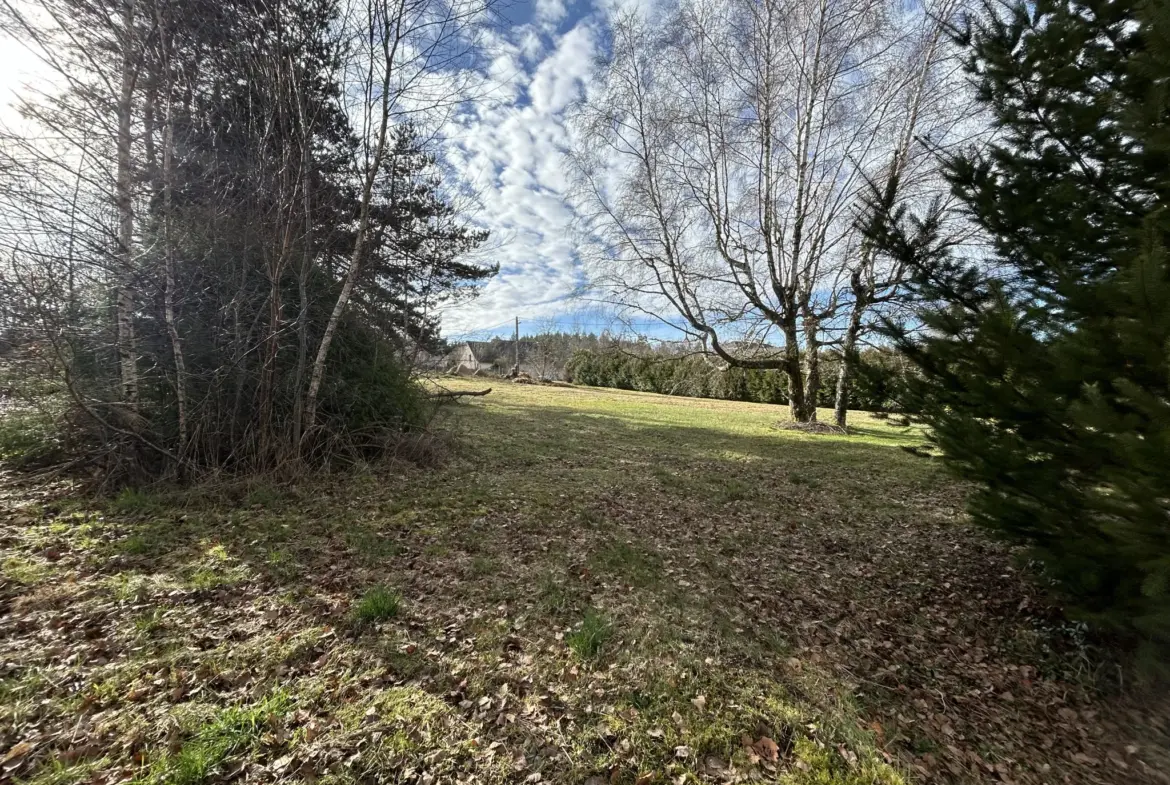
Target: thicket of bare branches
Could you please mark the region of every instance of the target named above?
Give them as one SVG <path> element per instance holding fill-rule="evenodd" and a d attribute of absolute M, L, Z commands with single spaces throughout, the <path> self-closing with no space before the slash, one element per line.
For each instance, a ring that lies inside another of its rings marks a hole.
<path fill-rule="evenodd" d="M 873 252 L 861 231 L 868 201 L 913 202 L 947 191 L 936 172 L 938 151 L 971 133 L 970 103 L 946 30 L 962 11 L 959 0 L 937 0 L 912 8 L 887 0 L 686 0 L 661 18 L 629 13 L 614 25 L 611 54 L 576 120 L 572 161 L 583 234 L 590 244 L 592 283 L 612 302 L 663 317 L 733 367 L 784 370 L 793 419 L 804 423 L 816 419 L 816 392 L 822 385 L 819 357 L 827 348 L 840 352 L 837 419 L 842 426 L 858 347 L 881 313 L 889 314 L 898 307 L 904 270 Z"/>
<path fill-rule="evenodd" d="M 376 452 L 423 415 L 423 401 L 401 358 L 437 340 L 436 302 L 468 291 L 495 271 L 469 256 L 486 237 L 466 224 L 446 196 L 422 125 L 431 111 L 448 111 L 466 95 L 452 67 L 474 50 L 486 0 L 200 0 L 178 3 L 161 0 L 0 0 L 0 18 L 8 35 L 35 50 L 54 75 L 52 90 L 27 97 L 20 108 L 26 121 L 0 138 L 0 275 L 9 340 L 37 351 L 60 384 L 81 453 L 115 475 L 184 473 L 212 468 L 255 469 L 314 461 L 343 448 L 349 455 Z"/>

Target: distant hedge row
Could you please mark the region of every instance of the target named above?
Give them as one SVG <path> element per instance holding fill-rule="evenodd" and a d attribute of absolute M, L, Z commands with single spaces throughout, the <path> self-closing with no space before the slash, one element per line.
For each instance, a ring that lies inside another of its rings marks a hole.
<path fill-rule="evenodd" d="M 595 350 L 581 350 L 574 353 L 565 370 L 570 381 L 583 385 L 642 391 L 676 396 L 746 401 L 774 404 L 788 404 L 788 385 L 786 375 L 778 370 L 753 370 L 726 367 L 711 357 L 698 355 L 672 356 L 613 347 Z M 884 349 L 866 349 L 861 355 L 849 402 L 849 409 L 869 411 L 901 411 L 901 393 L 911 370 L 898 355 Z M 837 357 L 825 355 L 821 361 L 823 383 L 818 394 L 818 406 L 829 407 L 834 406 L 838 364 Z"/>

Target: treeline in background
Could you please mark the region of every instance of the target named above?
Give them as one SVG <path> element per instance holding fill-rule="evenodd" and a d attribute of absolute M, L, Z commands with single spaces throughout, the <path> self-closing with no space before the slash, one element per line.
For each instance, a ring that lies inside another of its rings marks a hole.
<path fill-rule="evenodd" d="M 726 365 L 708 355 L 653 348 L 636 344 L 627 346 L 615 345 L 574 351 L 565 368 L 566 379 L 578 384 L 688 397 L 730 400 L 782 405 L 789 404 L 788 376 L 779 369 L 748 369 Z M 895 351 L 883 348 L 868 348 L 858 353 L 854 383 L 849 391 L 848 409 L 865 411 L 905 411 L 902 399 L 912 370 L 911 364 Z M 836 402 L 838 357 L 826 353 L 820 360 L 826 372 L 817 393 L 817 406 L 833 407 Z"/>

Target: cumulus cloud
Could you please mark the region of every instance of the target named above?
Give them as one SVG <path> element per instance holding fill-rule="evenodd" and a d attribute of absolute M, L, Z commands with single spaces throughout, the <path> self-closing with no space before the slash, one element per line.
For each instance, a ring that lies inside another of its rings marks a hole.
<path fill-rule="evenodd" d="M 505 54 L 498 55 L 490 68 L 499 75 L 515 66 L 510 82 L 499 90 L 500 99 L 479 102 L 472 111 L 453 119 L 444 132 L 450 141 L 446 162 L 464 182 L 473 184 L 479 206 L 478 221 L 494 234 L 488 256 L 501 265 L 501 271 L 476 300 L 451 308 L 444 315 L 444 331 L 450 336 L 505 324 L 516 315 L 529 320 L 566 311 L 566 299 L 577 290 L 582 276 L 569 229 L 574 216 L 565 199 L 566 183 L 563 155 L 568 139 L 563 114 L 579 97 L 588 82 L 597 51 L 597 30 L 588 18 L 539 48 L 532 40 L 542 35 L 530 25 L 514 30 Z M 537 3 L 536 25 L 564 19 L 563 3 Z"/>
<path fill-rule="evenodd" d="M 563 0 L 536 0 L 535 7 L 535 18 L 537 23 L 547 29 L 553 28 L 563 20 L 567 14 L 567 9 Z"/>
<path fill-rule="evenodd" d="M 556 50 L 539 64 L 532 79 L 529 92 L 534 107 L 542 114 L 549 115 L 561 112 L 579 95 L 582 82 L 592 70 L 595 35 L 591 25 L 579 24 L 561 38 Z"/>

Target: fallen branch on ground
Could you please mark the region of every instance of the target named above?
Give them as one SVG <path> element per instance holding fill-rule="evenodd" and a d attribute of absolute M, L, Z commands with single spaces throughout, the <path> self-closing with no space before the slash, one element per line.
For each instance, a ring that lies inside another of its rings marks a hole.
<path fill-rule="evenodd" d="M 444 391 L 428 394 L 428 398 L 434 399 L 439 398 L 454 398 L 466 396 L 484 396 L 492 392 L 491 387 L 481 391 Z"/>

